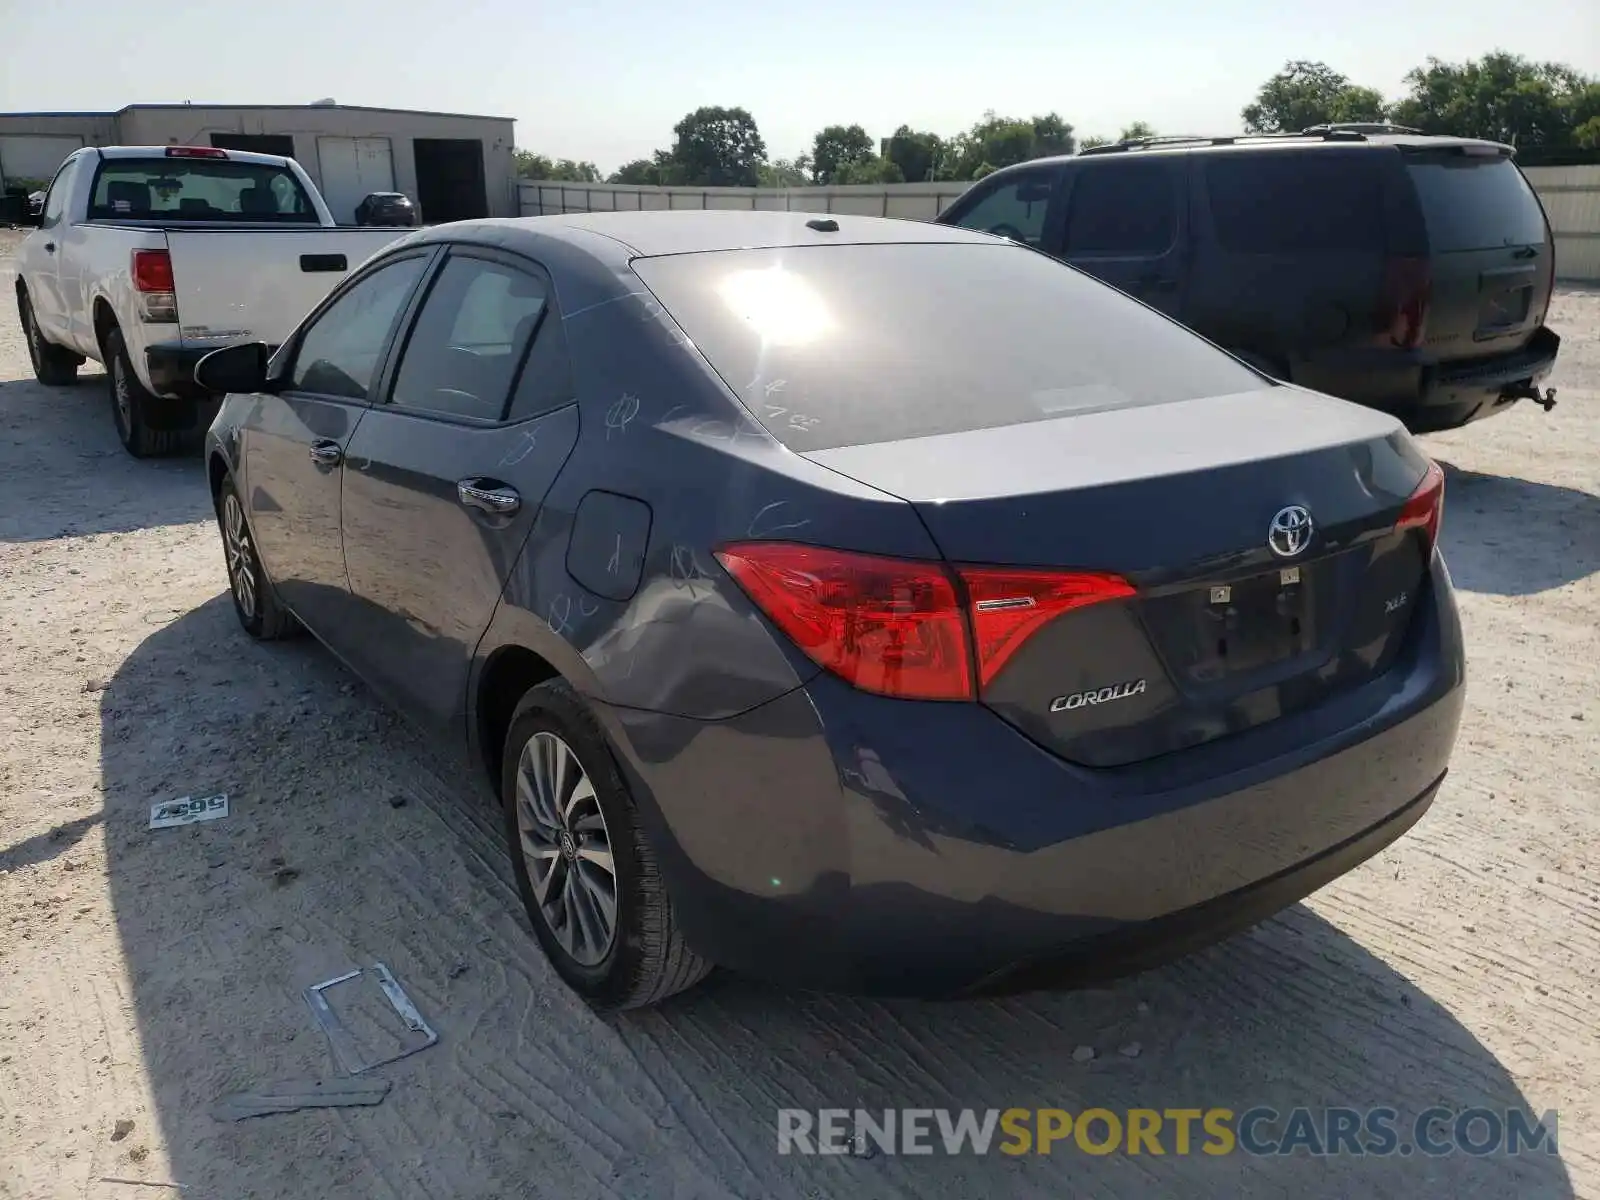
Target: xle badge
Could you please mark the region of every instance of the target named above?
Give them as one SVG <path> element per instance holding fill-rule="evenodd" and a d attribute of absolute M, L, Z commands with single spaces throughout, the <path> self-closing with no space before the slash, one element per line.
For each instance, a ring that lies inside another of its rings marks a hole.
<path fill-rule="evenodd" d="M 1050 712 L 1071 711 L 1082 707 L 1104 704 L 1142 694 L 1146 691 L 1146 679 L 1140 679 L 1097 689 L 1092 689 L 1055 698 L 1050 705 Z"/>

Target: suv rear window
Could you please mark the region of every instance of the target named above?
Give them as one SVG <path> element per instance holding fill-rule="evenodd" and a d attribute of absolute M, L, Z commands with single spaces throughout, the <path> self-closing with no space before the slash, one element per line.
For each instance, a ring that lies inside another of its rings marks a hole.
<path fill-rule="evenodd" d="M 1208 156 L 1204 168 L 1213 226 L 1220 244 L 1230 252 L 1262 254 L 1365 251 L 1383 252 L 1385 245 L 1382 166 L 1379 155 L 1361 151 L 1319 150 L 1299 153 L 1280 150 L 1251 153 L 1229 152 Z"/>
<path fill-rule="evenodd" d="M 217 222 L 226 221 L 318 223 L 316 214 L 299 180 L 286 167 L 208 158 L 162 158 L 146 159 L 105 159 L 99 167 L 88 214 L 91 219 Z"/>
<path fill-rule="evenodd" d="M 1546 233 L 1545 218 L 1538 200 L 1519 170 L 1508 158 L 1451 154 L 1408 157 L 1407 168 L 1423 209 L 1430 247 L 1437 254 L 1543 243 Z"/>
<path fill-rule="evenodd" d="M 924 243 L 851 245 L 714 252 L 635 260 L 633 268 L 730 387 L 773 435 L 796 452 L 960 432 L 1102 410 L 1156 404 L 1267 387 L 1271 384 L 1174 322 L 1064 264 L 1020 246 Z"/>

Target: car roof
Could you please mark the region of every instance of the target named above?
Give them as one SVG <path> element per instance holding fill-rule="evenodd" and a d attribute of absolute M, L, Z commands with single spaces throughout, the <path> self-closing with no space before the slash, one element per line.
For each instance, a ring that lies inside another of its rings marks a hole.
<path fill-rule="evenodd" d="M 637 257 L 747 249 L 767 249 L 809 245 L 847 245 L 907 243 L 1007 244 L 993 235 L 921 221 L 820 212 L 693 210 L 582 213 L 473 221 L 440 228 L 463 240 L 473 240 L 473 231 L 497 226 L 513 242 L 518 233 L 592 245 L 587 235 L 602 235 Z"/>
<path fill-rule="evenodd" d="M 1223 154 L 1363 148 L 1416 150 L 1421 149 L 1449 149 L 1467 146 L 1492 146 L 1508 154 L 1515 152 L 1513 147 L 1485 139 L 1407 132 L 1347 134 L 1335 132 L 1331 134 L 1317 133 L 1163 137 L 1093 147 L 1078 154 L 1051 156 L 1009 166 L 993 174 L 1001 175 L 1042 166 L 1057 166 L 1069 163 L 1123 160 L 1130 155 L 1138 157 L 1154 154 Z"/>

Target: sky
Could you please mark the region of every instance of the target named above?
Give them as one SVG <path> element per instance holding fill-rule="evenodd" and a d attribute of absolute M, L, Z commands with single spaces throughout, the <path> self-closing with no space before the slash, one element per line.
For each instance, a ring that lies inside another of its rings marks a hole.
<path fill-rule="evenodd" d="M 1165 132 L 1233 133 L 1257 87 L 1291 58 L 1318 59 L 1391 97 L 1402 93 L 1404 72 L 1431 56 L 1459 62 L 1499 48 L 1600 75 L 1600 2 L 1586 0 L 1347 0 L 1336 8 L 1271 0 L 1126 0 L 1076 6 L 1050 0 L 793 0 L 766 4 L 711 0 L 692 5 L 496 0 L 282 0 L 244 5 L 170 0 L 154 7 L 74 0 L 0 0 L 0 111 L 112 110 L 131 103 L 299 104 L 330 96 L 340 103 L 513 116 L 518 146 L 552 156 L 594 161 L 604 172 L 672 143 L 675 121 L 700 105 L 743 106 L 754 115 L 772 158 L 795 156 L 825 124 L 860 123 L 877 139 L 902 123 L 947 135 L 968 127 L 990 109 L 1019 118 L 1055 110 L 1082 135 L 1112 136 L 1136 119 Z"/>

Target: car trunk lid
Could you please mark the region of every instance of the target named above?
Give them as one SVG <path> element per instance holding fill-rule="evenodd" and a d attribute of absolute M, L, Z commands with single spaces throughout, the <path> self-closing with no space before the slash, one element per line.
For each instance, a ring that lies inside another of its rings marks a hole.
<path fill-rule="evenodd" d="M 982 689 L 981 701 L 1037 742 L 1080 764 L 1115 766 L 1182 749 L 1271 720 L 1382 674 L 1398 652 L 1425 578 L 1427 535 L 1395 525 L 1430 465 L 1390 417 L 1296 389 L 1282 388 L 938 436 L 814 451 L 806 457 L 913 503 L 941 551 L 952 563 L 1116 573 L 1133 584 L 1136 592 L 1072 609 L 1036 630 Z"/>

